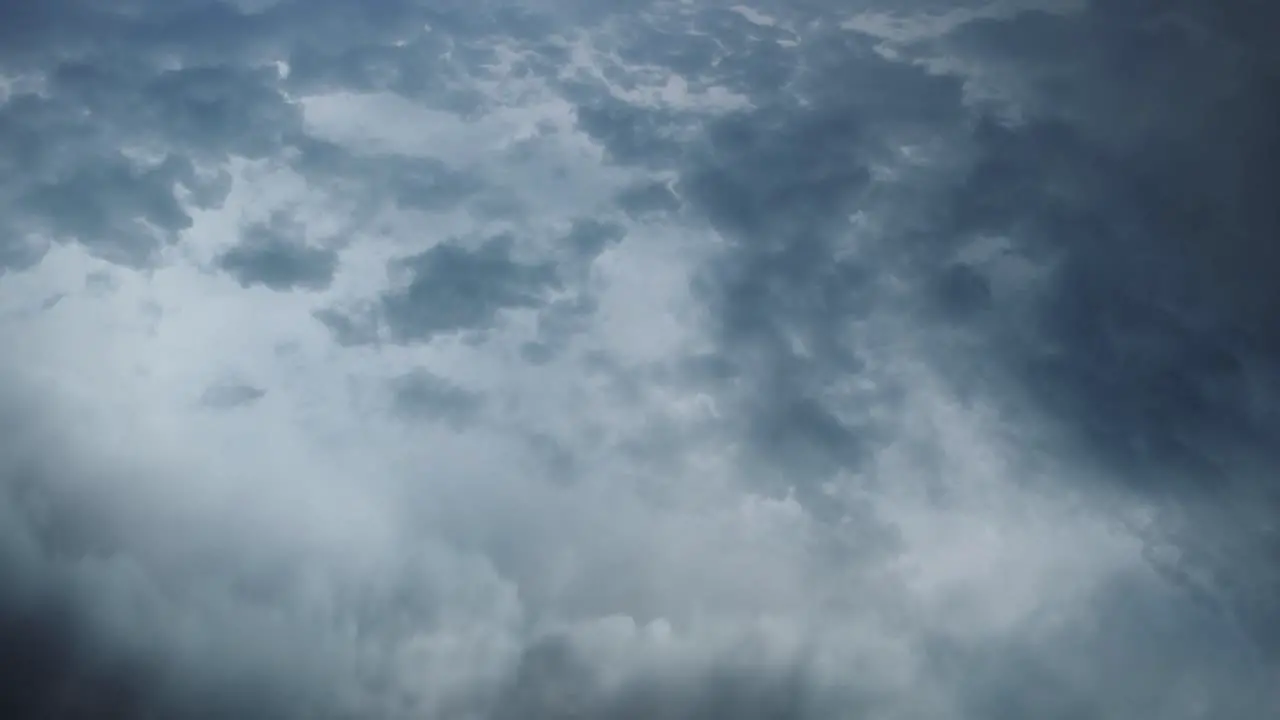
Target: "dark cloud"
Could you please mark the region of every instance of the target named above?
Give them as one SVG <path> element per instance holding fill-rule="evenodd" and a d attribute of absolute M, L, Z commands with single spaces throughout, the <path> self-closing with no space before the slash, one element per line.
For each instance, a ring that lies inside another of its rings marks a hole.
<path fill-rule="evenodd" d="M 739 369 L 733 383 L 747 383 L 753 390 L 740 399 L 749 448 L 758 453 L 758 461 L 786 486 L 795 486 L 816 510 L 831 502 L 815 494 L 830 472 L 854 466 L 875 440 L 875 429 L 850 425 L 825 405 L 832 386 L 860 367 L 859 340 L 846 329 L 873 309 L 880 278 L 893 269 L 894 254 L 884 251 L 873 257 L 839 257 L 840 245 L 849 241 L 849 216 L 871 198 L 872 164 L 889 149 L 896 133 L 910 133 L 921 125 L 953 123 L 952 114 L 960 112 L 958 83 L 886 62 L 838 40 L 817 40 L 848 65 L 814 69 L 815 77 L 797 78 L 797 85 L 813 89 L 813 103 L 804 107 L 791 95 L 711 123 L 677 186 L 682 198 L 731 242 L 732 251 L 707 268 L 698 284 L 717 313 L 724 362 Z M 867 84 L 886 86 L 882 92 L 866 92 Z"/>
<path fill-rule="evenodd" d="M 691 123 L 691 119 L 682 113 L 665 109 L 640 108 L 610 95 L 601 95 L 593 89 L 577 92 L 582 98 L 576 110 L 578 127 L 602 144 L 608 151 L 611 159 L 619 163 L 665 167 L 682 154 L 684 145 L 672 130 L 676 122 Z"/>
<path fill-rule="evenodd" d="M 622 241 L 626 234 L 625 228 L 615 224 L 588 218 L 575 220 L 569 232 L 563 241 L 574 256 L 591 261 L 610 247 Z"/>
<path fill-rule="evenodd" d="M 35 156 L 28 163 L 23 156 L 46 151 L 37 145 L 10 156 L 10 182 L 21 180 L 22 188 L 10 190 L 14 210 L 9 216 L 6 234 L 13 245 L 5 252 L 19 268 L 43 256 L 32 237 L 58 241 L 79 241 L 95 254 L 130 267 L 150 264 L 163 245 L 171 242 L 192 223 L 189 214 L 174 195 L 175 185 L 186 180 L 194 184 L 192 166 L 181 157 L 169 156 L 157 163 L 139 164 L 113 152 L 82 166 L 56 170 L 34 166 L 54 162 L 51 158 Z M 17 115 L 27 114 L 25 99 L 10 100 L 0 111 Z M 41 124 L 34 118 L 22 118 L 17 122 L 32 123 L 32 131 Z M 16 146 L 26 142 L 10 137 Z M 62 148 L 56 152 L 76 152 L 70 148 Z M 33 108 L 30 113 L 38 115 L 41 111 Z"/>
<path fill-rule="evenodd" d="M 240 243 L 223 252 L 216 260 L 218 266 L 233 277 L 244 287 L 260 285 L 279 292 L 295 289 L 323 290 L 332 283 L 337 267 L 338 259 L 336 251 L 306 246 L 303 228 L 291 225 L 284 218 L 276 218 L 272 223 L 251 225 L 242 232 Z"/>
<path fill-rule="evenodd" d="M 297 155 L 295 166 L 318 185 L 332 188 L 338 195 L 364 199 L 365 207 L 357 208 L 357 212 L 373 211 L 389 200 L 402 209 L 429 212 L 447 210 L 485 190 L 485 183 L 470 173 L 456 169 L 437 159 L 386 154 L 360 154 L 340 145 L 311 137 L 298 138 L 294 145 Z"/>
<path fill-rule="evenodd" d="M 415 371 L 396 378 L 392 383 L 393 407 L 396 412 L 410 418 L 442 421 L 457 427 L 463 427 L 473 422 L 483 408 L 483 397 L 454 385 L 445 379 L 426 371 Z"/>
<path fill-rule="evenodd" d="M 1228 601 L 1266 625 L 1271 612 L 1250 599 L 1276 580 L 1260 564 L 1276 547 L 1270 533 L 1247 507 L 1258 502 L 1274 508 L 1280 490 L 1265 480 L 1278 463 L 1269 377 L 1278 365 L 1268 309 L 1272 284 L 1254 278 L 1272 265 L 1273 204 L 1263 199 L 1276 165 L 1269 155 L 1275 67 L 1238 39 L 1245 33 L 1187 3 L 1158 21 L 1155 9 L 1130 4 L 1067 15 L 1033 13 L 972 23 L 939 42 L 948 49 L 962 48 L 982 69 L 974 79 L 881 59 L 838 35 L 807 40 L 811 53 L 788 87 L 808 105 L 784 99 L 709 124 L 700 150 L 684 161 L 634 133 L 646 123 L 616 114 L 617 131 L 606 130 L 605 114 L 588 115 L 584 126 L 624 159 L 638 154 L 681 167 L 680 194 L 736 245 L 702 280 L 712 302 L 720 305 L 726 355 L 753 380 L 744 429 L 767 462 L 777 462 L 789 485 L 859 465 L 865 446 L 879 442 L 875 428 L 851 427 L 829 408 L 832 381 L 859 368 L 859 338 L 845 330 L 882 298 L 885 272 L 923 279 L 917 311 L 982 339 L 988 389 L 1017 387 L 1070 436 L 1074 454 L 1101 479 L 1166 506 L 1168 517 L 1200 516 L 1178 542 L 1187 556 L 1222 542 L 1236 549 L 1200 561 L 1232 576 Z M 885 212 L 884 191 L 870 191 L 871 169 L 899 145 L 932 136 L 953 139 L 946 173 L 887 201 L 895 217 L 882 218 L 870 265 L 836 259 L 838 246 L 856 232 L 845 220 L 857 208 Z M 986 268 L 949 259 L 980 237 L 1008 237 L 1015 257 L 1055 269 L 1035 296 L 999 296 Z M 963 100 L 963 83 L 986 83 L 981 72 L 1012 74 L 1023 120 L 1010 126 L 982 115 L 990 108 Z M 1071 59 L 1085 46 L 1101 48 L 1083 65 Z M 943 366 L 960 373 L 968 361 L 959 355 Z"/>
<path fill-rule="evenodd" d="M 331 308 L 316 311 L 312 316 L 328 330 L 336 343 L 343 347 L 351 347 L 376 343 L 379 339 L 377 319 L 371 311 L 361 312 L 350 312 Z"/>
<path fill-rule="evenodd" d="M 1273 157 L 1275 66 L 1267 51 L 1245 43 L 1249 30 L 1224 19 L 1250 15 L 1239 2 L 1223 13 L 1192 2 L 1167 10 L 1126 2 L 1064 15 L 1037 12 L 975 22 L 905 53 L 946 49 L 977 65 L 929 72 L 921 65 L 885 61 L 845 34 L 805 38 L 806 58 L 782 95 L 768 95 L 766 82 L 744 92 L 773 101 L 708 124 L 692 152 L 675 152 L 650 125 L 679 126 L 657 111 L 593 109 L 579 120 L 621 160 L 680 169 L 680 195 L 735 245 L 700 280 L 707 299 L 720 309 L 724 360 L 750 379 L 751 395 L 740 407 L 748 443 L 794 487 L 861 464 L 865 447 L 883 442 L 876 428 L 851 426 L 834 411 L 833 384 L 861 367 L 864 339 L 848 329 L 886 302 L 885 275 L 909 277 L 925 291 L 906 305 L 942 337 L 959 330 L 977 344 L 939 364 L 958 383 L 976 382 L 1007 399 L 1019 394 L 1067 438 L 1066 452 L 1108 489 L 1154 501 L 1191 574 L 1214 576 L 1207 582 L 1271 653 L 1275 610 L 1254 599 L 1272 592 L 1277 576 L 1267 567 L 1277 543 L 1265 520 L 1278 501 L 1274 382 L 1278 356 L 1271 321 L 1274 285 L 1258 277 L 1274 265 Z M 940 173 L 900 190 L 874 189 L 873 171 L 902 145 L 927 143 L 945 138 Z M 995 264 L 1017 261 L 1052 271 L 1033 293 L 1018 294 L 997 267 L 956 260 L 965 248 L 987 237 L 1012 243 Z M 1010 123 L 988 115 L 1008 108 L 966 100 L 967 89 L 1008 77 L 1020 121 Z M 846 220 L 857 209 L 873 212 L 877 238 Z M 1083 698 L 1067 715 L 1099 713 L 1097 698 Z M 840 248 L 856 241 L 864 249 L 855 260 L 838 260 Z M 820 512 L 824 497 L 801 493 L 801 500 Z M 1083 63 L 1075 59 L 1082 47 L 1099 48 Z"/>
<path fill-rule="evenodd" d="M 338 309 L 320 310 L 315 317 L 329 328 L 340 344 L 355 345 L 373 342 L 382 336 L 379 329 L 385 329 L 387 341 L 402 344 L 426 341 L 437 335 L 487 331 L 500 322 L 501 314 L 506 310 L 542 308 L 550 303 L 549 294 L 561 285 L 555 266 L 539 262 L 522 261 L 515 256 L 515 239 L 508 234 L 483 239 L 475 248 L 467 248 L 462 239 L 454 238 L 417 255 L 393 261 L 387 270 L 402 286 L 384 294 L 375 306 L 360 312 L 349 312 Z M 580 245 L 606 241 L 609 230 L 585 226 L 568 240 Z M 574 252 L 592 252 L 591 247 L 573 247 Z"/>
<path fill-rule="evenodd" d="M 557 280 L 552 267 L 522 262 L 513 256 L 514 239 L 506 235 L 486 240 L 473 250 L 454 243 L 445 243 L 418 255 L 395 262 L 395 269 L 407 275 L 408 285 L 383 297 L 381 303 L 382 317 L 392 337 L 400 341 L 425 340 L 436 334 L 468 330 L 485 330 L 498 321 L 500 313 L 505 309 L 534 308 L 544 303 L 546 293 L 555 287 Z"/>
<path fill-rule="evenodd" d="M 91 293 L 104 293 L 116 288 L 118 280 L 108 272 L 96 271 L 87 274 L 84 281 L 84 286 L 87 291 Z"/>
<path fill-rule="evenodd" d="M 680 201 L 665 183 L 649 182 L 628 188 L 618 195 L 618 203 L 621 208 L 631 215 L 641 215 L 653 213 L 673 212 L 679 208 Z"/>
<path fill-rule="evenodd" d="M 315 157 L 316 142 L 304 134 L 300 107 L 284 96 L 285 84 L 275 63 L 315 51 L 334 56 L 339 67 L 354 70 L 362 53 L 396 51 L 396 62 L 409 63 L 415 50 L 429 51 L 430 39 L 399 52 L 392 43 L 409 27 L 423 27 L 427 13 L 407 2 L 389 2 L 354 14 L 340 3 L 303 7 L 293 2 L 275 3 L 256 11 L 221 2 L 178 2 L 163 8 L 108 8 L 67 0 L 28 10 L 6 2 L 6 30 L 14 35 L 1 52 L 6 74 L 39 74 L 42 90 L 20 84 L 0 108 L 0 174 L 6 219 L 0 267 L 23 268 L 43 257 L 48 241 L 73 241 L 112 261 L 138 267 L 156 261 L 158 250 L 190 225 L 189 209 L 221 206 L 231 185 L 224 170 L 205 171 L 234 158 L 279 158 L 291 147 L 302 170 L 342 178 L 356 161 L 341 153 Z M 373 164 L 385 180 L 397 202 L 409 207 L 434 207 L 467 194 L 465 180 L 426 163 Z M 354 89 L 342 75 L 308 80 L 311 90 L 338 87 Z M 374 198 L 386 191 L 370 186 L 367 190 Z M 305 81 L 305 61 L 297 81 Z"/>
<path fill-rule="evenodd" d="M 250 385 L 237 383 L 229 384 L 216 384 L 209 387 L 201 396 L 201 402 L 204 406 L 214 409 L 225 410 L 252 404 L 259 400 L 266 394 L 265 390 Z"/>
<path fill-rule="evenodd" d="M 8 655 L 16 661 L 0 686 L 0 711 L 13 718 L 63 717 L 73 720 L 86 720 L 109 717 L 138 718 L 148 692 L 136 668 L 130 667 L 123 658 L 113 657 L 108 663 L 101 660 L 95 661 L 84 647 L 75 621 L 58 610 L 55 599 L 44 607 L 4 607 L 0 617 L 0 641 L 4 642 Z"/>
<path fill-rule="evenodd" d="M 1058 267 L 1034 307 L 1033 324 L 1017 341 L 1002 341 L 997 350 L 1022 379 L 1028 393 L 1067 428 L 1077 453 L 1095 463 L 1108 480 L 1161 504 L 1191 575 L 1206 573 L 1269 654 L 1277 651 L 1274 612 L 1253 599 L 1280 581 L 1267 567 L 1277 548 L 1275 536 L 1258 517 L 1279 507 L 1280 487 L 1270 480 L 1279 464 L 1274 375 L 1280 363 L 1271 315 L 1273 284 L 1258 277 L 1258 268 L 1275 266 L 1272 238 L 1277 228 L 1273 204 L 1261 196 L 1277 182 L 1274 158 L 1275 66 L 1263 47 L 1244 43 L 1250 29 L 1224 20 L 1244 6 L 1228 3 L 1229 13 L 1189 2 L 1161 11 L 1131 3 L 1066 18 L 1032 14 L 1007 23 L 977 23 L 953 39 L 993 65 L 1023 67 L 1025 124 L 1006 128 L 989 125 L 977 137 L 980 158 L 951 202 L 957 226 L 963 233 L 1014 236 L 1029 257 L 1052 258 Z M 1083 64 L 1073 61 L 1075 47 L 1089 40 L 1102 51 Z M 1255 8 L 1257 23 L 1270 12 Z"/>

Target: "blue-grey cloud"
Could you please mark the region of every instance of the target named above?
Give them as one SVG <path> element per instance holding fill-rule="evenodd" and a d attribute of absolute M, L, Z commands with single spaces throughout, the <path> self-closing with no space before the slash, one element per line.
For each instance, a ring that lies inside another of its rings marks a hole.
<path fill-rule="evenodd" d="M 442 421 L 457 426 L 465 426 L 474 421 L 483 407 L 483 397 L 453 385 L 446 380 L 426 371 L 416 371 L 398 377 L 391 384 L 394 410 L 410 418 Z"/>
<path fill-rule="evenodd" d="M 493 326 L 503 309 L 530 308 L 542 304 L 546 293 L 554 287 L 556 280 L 552 268 L 524 263 L 512 256 L 514 240 L 506 235 L 485 241 L 473 250 L 451 244 L 438 246 L 421 254 L 397 262 L 396 267 L 409 276 L 406 288 L 392 292 L 381 300 L 384 321 L 393 337 L 408 341 L 426 339 L 436 334 L 468 330 L 483 330 Z"/>
<path fill-rule="evenodd" d="M 1280 334 L 1276 329 L 1276 52 L 1266 45 L 1272 11 L 1247 1 L 1166 3 L 760 2 L 745 10 L 711 2 L 369 3 L 322 0 L 0 3 L 0 318 L 20 337 L 0 361 L 0 642 L 21 660 L 0 691 L 5 717 L 555 718 L 1100 717 L 1257 718 L 1272 708 L 1280 645 L 1274 516 L 1280 509 Z M 255 177 L 272 174 L 291 216 L 245 225 Z M 209 383 L 201 367 L 250 367 L 259 384 Z M 370 118 L 352 109 L 393 97 L 424 113 Z M 115 314 L 169 297 L 162 324 Z M 289 341 L 309 348 L 265 361 L 257 348 Z M 183 265 L 204 257 L 235 283 Z M 58 303 L 18 323 L 9 308 Z M 331 100 L 320 120 L 307 98 Z"/>
<path fill-rule="evenodd" d="M 304 238 L 294 237 L 300 230 L 278 221 L 273 224 L 259 224 L 248 227 L 242 234 L 240 243 L 225 251 L 217 259 L 218 266 L 232 276 L 243 286 L 261 285 L 273 290 L 286 291 L 294 288 L 324 290 L 333 280 L 338 262 L 337 253 L 333 250 L 306 246 Z"/>
<path fill-rule="evenodd" d="M 264 389 L 241 383 L 231 383 L 229 384 L 216 384 L 209 387 L 201 396 L 201 403 L 207 407 L 219 410 L 235 408 L 251 404 L 261 399 L 266 393 Z"/>

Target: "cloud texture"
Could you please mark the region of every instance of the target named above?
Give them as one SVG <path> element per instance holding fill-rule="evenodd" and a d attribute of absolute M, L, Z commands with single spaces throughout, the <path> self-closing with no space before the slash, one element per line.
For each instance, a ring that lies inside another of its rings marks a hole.
<path fill-rule="evenodd" d="M 1276 13 L 1262 2 L 1178 0 L 675 1 L 0 0 L 0 583 L 0 716 L 8 718 L 155 718 L 944 720 L 1265 717 L 1280 710 L 1280 288 L 1271 277 L 1280 265 L 1280 56 L 1269 43 Z"/>

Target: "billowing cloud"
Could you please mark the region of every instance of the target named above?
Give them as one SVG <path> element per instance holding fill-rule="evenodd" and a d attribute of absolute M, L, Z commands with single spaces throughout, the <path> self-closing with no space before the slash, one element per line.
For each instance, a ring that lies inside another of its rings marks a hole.
<path fill-rule="evenodd" d="M 845 718 L 1258 718 L 1274 711 L 1280 664 L 1276 515 L 1280 510 L 1280 342 L 1275 317 L 1276 55 L 1263 31 L 1273 14 L 1252 2 L 785 2 L 220 0 L 0 3 L 0 481 L 0 640 L 17 666 L 0 685 L 0 715 L 17 718 Z"/>

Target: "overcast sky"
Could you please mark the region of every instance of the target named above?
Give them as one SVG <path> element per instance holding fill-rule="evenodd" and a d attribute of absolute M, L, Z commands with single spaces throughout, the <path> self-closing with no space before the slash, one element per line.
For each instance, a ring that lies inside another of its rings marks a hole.
<path fill-rule="evenodd" d="M 0 717 L 16 720 L 1133 720 L 1255 720 L 1280 712 L 1280 56 L 1273 38 L 1280 16 L 1263 0 L 527 0 L 0 0 Z"/>

